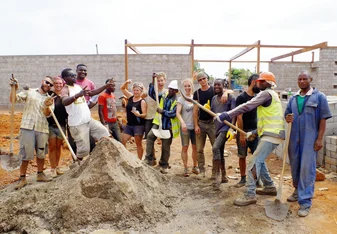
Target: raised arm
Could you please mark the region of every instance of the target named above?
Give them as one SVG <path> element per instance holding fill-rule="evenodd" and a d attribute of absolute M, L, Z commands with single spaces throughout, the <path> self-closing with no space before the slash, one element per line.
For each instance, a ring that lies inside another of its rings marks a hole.
<path fill-rule="evenodd" d="M 120 89 L 122 91 L 123 95 L 125 95 L 127 98 L 128 99 L 134 95 L 127 89 L 128 84 L 130 84 L 133 82 L 130 80 L 125 81 L 121 86 Z"/>

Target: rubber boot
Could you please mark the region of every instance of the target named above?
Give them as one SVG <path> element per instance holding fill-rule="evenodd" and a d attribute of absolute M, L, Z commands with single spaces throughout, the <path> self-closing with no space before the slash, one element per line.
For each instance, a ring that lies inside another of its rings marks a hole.
<path fill-rule="evenodd" d="M 213 184 L 214 191 L 215 190 L 220 190 L 221 178 L 220 171 L 221 161 L 219 160 L 214 160 L 213 162 L 213 166 L 214 170 L 215 180 Z"/>
<path fill-rule="evenodd" d="M 226 175 L 225 162 L 223 161 L 221 161 L 221 183 L 227 183 L 229 182 L 227 177 Z"/>

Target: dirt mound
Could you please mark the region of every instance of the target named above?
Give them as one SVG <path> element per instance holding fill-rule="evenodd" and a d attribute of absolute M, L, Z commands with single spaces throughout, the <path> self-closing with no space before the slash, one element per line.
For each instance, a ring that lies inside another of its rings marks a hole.
<path fill-rule="evenodd" d="M 14 191 L 14 185 L 9 186 L 0 192 L 0 232 L 21 231 L 25 230 L 29 233 L 36 233 L 42 230 L 47 230 L 55 232 L 64 232 L 94 229 L 107 226 L 119 229 L 141 226 L 143 228 L 156 222 L 170 217 L 171 204 L 179 194 L 177 187 L 168 179 L 152 168 L 142 163 L 136 156 L 125 149 L 123 145 L 112 139 L 102 139 L 88 158 L 81 166 L 73 169 L 64 175 L 49 183 L 38 184 L 38 183 L 31 184 L 18 191 Z"/>

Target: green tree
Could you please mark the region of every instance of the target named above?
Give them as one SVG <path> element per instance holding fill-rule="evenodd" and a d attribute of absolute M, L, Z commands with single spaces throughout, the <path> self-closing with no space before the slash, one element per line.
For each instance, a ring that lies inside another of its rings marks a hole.
<path fill-rule="evenodd" d="M 252 73 L 249 69 L 239 68 L 232 68 L 231 71 L 231 80 L 234 80 L 236 85 L 245 86 L 248 84 L 248 79 L 252 74 Z M 229 72 L 225 72 L 227 73 L 225 74 L 228 78 L 229 75 Z"/>

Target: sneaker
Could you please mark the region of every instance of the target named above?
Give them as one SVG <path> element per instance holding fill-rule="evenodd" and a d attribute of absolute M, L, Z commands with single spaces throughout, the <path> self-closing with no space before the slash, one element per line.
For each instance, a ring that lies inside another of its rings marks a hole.
<path fill-rule="evenodd" d="M 268 195 L 275 196 L 277 195 L 277 191 L 275 186 L 271 186 L 269 187 L 265 187 L 261 189 L 262 188 L 257 188 L 256 190 L 256 194 L 263 195 Z"/>
<path fill-rule="evenodd" d="M 58 167 L 56 167 L 56 171 L 57 175 L 62 175 L 65 173 Z"/>
<path fill-rule="evenodd" d="M 185 167 L 183 176 L 185 177 L 189 177 L 189 172 L 187 168 L 186 169 Z"/>
<path fill-rule="evenodd" d="M 52 178 L 56 178 L 58 175 L 56 169 L 52 168 L 51 171 L 51 176 Z"/>
<path fill-rule="evenodd" d="M 170 169 L 161 167 L 160 170 L 161 173 L 164 174 L 168 174 L 169 170 Z"/>
<path fill-rule="evenodd" d="M 196 174 L 197 176 L 199 174 L 199 170 L 198 167 L 194 166 L 192 169 L 192 173 Z"/>
<path fill-rule="evenodd" d="M 48 182 L 52 181 L 52 178 L 51 178 L 44 174 L 44 172 L 40 173 L 38 173 L 37 176 L 37 182 Z"/>
<path fill-rule="evenodd" d="M 246 206 L 252 204 L 256 204 L 257 200 L 256 196 L 252 196 L 244 195 L 244 196 L 236 198 L 233 203 L 235 204 L 233 205 L 242 206 Z"/>
<path fill-rule="evenodd" d="M 298 216 L 301 217 L 305 217 L 309 214 L 310 210 L 311 207 L 302 207 L 302 205 L 298 211 Z"/>
<path fill-rule="evenodd" d="M 18 190 L 22 188 L 27 185 L 27 181 L 25 177 L 24 178 L 20 178 L 18 182 L 15 186 L 15 190 Z"/>
<path fill-rule="evenodd" d="M 243 187 L 244 185 L 245 187 L 246 180 L 242 179 L 238 182 L 238 183 L 234 185 L 234 187 L 239 188 Z"/>
<path fill-rule="evenodd" d="M 298 201 L 298 195 L 297 190 L 296 188 L 292 195 L 287 198 L 287 201 L 290 202 L 294 202 Z"/>

